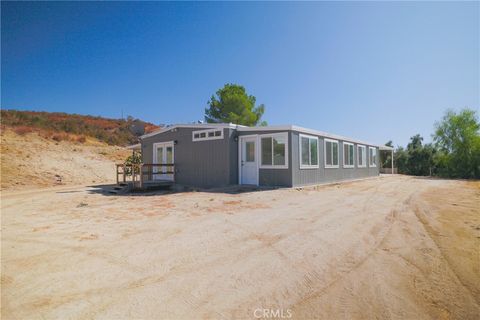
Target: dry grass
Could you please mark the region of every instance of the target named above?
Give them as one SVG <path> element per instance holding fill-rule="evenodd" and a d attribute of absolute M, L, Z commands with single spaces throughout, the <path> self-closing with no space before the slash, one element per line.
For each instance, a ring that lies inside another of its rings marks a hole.
<path fill-rule="evenodd" d="M 26 130 L 21 129 L 22 135 L 15 132 L 8 129 L 1 132 L 1 190 L 12 189 L 20 189 L 60 185 L 82 185 L 96 183 L 114 182 L 115 178 L 115 172 L 114 163 L 124 160 L 131 152 L 121 147 L 109 146 L 95 139 L 82 136 L 71 135 L 60 133 L 53 135 L 51 139 Z"/>

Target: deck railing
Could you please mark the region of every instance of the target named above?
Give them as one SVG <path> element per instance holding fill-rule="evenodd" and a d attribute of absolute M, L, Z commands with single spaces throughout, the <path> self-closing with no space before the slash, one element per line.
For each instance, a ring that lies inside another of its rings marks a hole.
<path fill-rule="evenodd" d="M 116 164 L 116 180 L 117 184 L 126 183 L 132 183 L 133 189 L 143 189 L 146 182 L 161 181 L 175 181 L 175 165 L 171 163 L 167 164 L 161 164 L 141 163 L 139 164 Z"/>

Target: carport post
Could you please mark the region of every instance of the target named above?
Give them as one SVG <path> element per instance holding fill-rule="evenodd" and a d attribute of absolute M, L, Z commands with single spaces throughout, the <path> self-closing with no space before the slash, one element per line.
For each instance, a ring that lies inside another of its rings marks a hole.
<path fill-rule="evenodd" d="M 392 176 L 394 173 L 394 161 L 393 159 L 394 155 L 394 151 L 392 147 L 391 153 L 392 152 L 391 162 Z"/>

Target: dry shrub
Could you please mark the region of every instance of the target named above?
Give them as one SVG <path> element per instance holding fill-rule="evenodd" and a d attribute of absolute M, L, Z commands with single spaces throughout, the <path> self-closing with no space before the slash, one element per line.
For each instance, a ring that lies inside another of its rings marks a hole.
<path fill-rule="evenodd" d="M 19 135 L 24 135 L 28 133 L 30 133 L 34 131 L 32 127 L 26 126 L 19 126 L 14 128 L 14 132 Z"/>
<path fill-rule="evenodd" d="M 52 138 L 53 140 L 58 142 L 62 141 L 66 141 L 70 140 L 70 138 L 68 134 L 64 133 L 54 133 L 52 136 Z"/>
<path fill-rule="evenodd" d="M 82 143 L 82 144 L 86 142 L 86 137 L 84 136 L 79 136 L 76 138 L 76 142 L 81 143 Z"/>

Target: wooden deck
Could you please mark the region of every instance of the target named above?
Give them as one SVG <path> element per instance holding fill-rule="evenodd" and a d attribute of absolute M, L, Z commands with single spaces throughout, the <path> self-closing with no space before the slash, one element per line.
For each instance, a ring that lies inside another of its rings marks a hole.
<path fill-rule="evenodd" d="M 121 185 L 128 186 L 128 189 L 132 191 L 142 191 L 150 189 L 165 187 L 169 187 L 175 184 L 175 168 L 174 164 L 149 164 L 142 163 L 138 164 L 116 164 L 116 179 L 117 185 Z"/>

